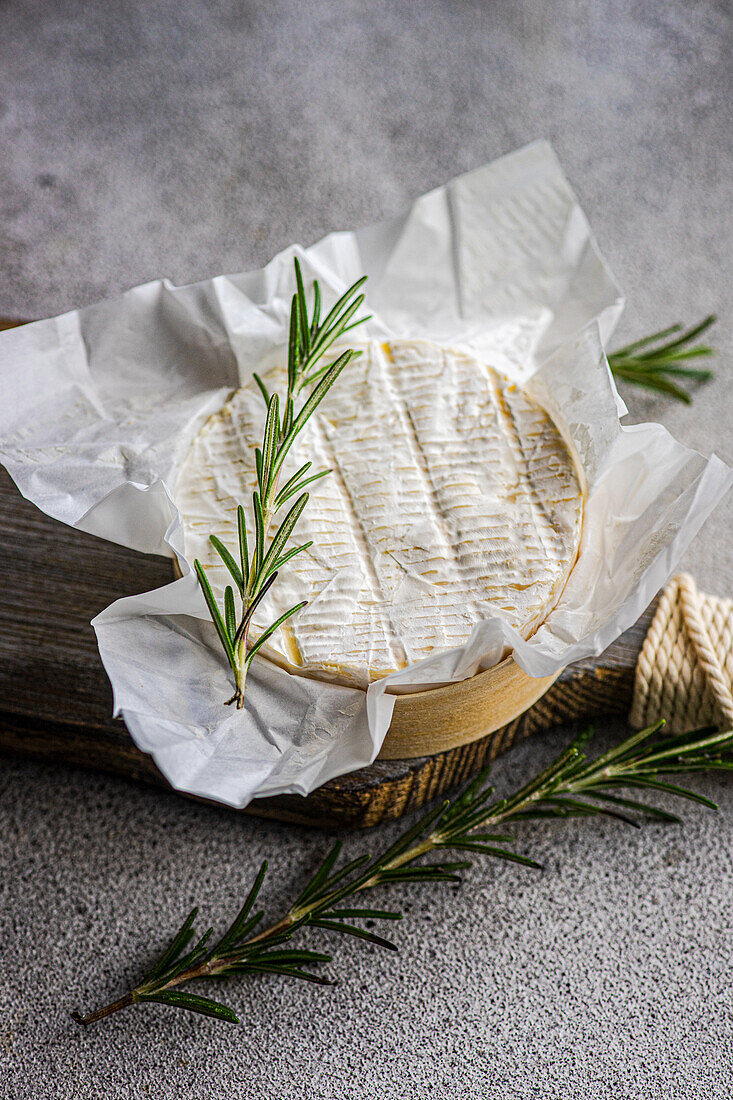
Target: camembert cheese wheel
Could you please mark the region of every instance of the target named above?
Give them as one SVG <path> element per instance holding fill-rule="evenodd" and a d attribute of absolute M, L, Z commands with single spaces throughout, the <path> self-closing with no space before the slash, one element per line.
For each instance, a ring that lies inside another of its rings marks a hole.
<path fill-rule="evenodd" d="M 498 615 L 528 637 L 538 628 L 559 599 L 577 555 L 582 531 L 583 495 L 580 476 L 562 434 L 545 409 L 503 375 L 469 355 L 418 339 L 358 345 L 363 355 L 350 362 L 290 450 L 281 482 L 306 462 L 333 472 L 316 483 L 289 545 L 314 542 L 284 566 L 253 622 L 251 639 L 288 608 L 305 599 L 309 604 L 276 632 L 260 652 L 295 672 L 359 687 L 439 651 L 466 643 L 476 623 Z M 262 441 L 265 405 L 254 382 L 235 391 L 220 411 L 210 417 L 192 444 L 177 484 L 176 501 L 183 515 L 186 557 L 201 561 L 220 601 L 230 579 L 208 539 L 214 533 L 237 555 L 237 504 L 243 503 L 252 532 L 252 492 L 256 485 L 254 450 Z M 281 365 L 262 374 L 269 391 L 286 392 L 286 372 Z"/>

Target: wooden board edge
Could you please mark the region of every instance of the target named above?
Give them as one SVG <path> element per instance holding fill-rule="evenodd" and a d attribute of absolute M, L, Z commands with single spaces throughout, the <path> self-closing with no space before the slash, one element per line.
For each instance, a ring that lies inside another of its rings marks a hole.
<path fill-rule="evenodd" d="M 455 789 L 518 741 L 564 722 L 589 719 L 600 714 L 628 712 L 633 682 L 633 669 L 585 669 L 557 681 L 535 705 L 512 722 L 482 738 L 440 754 L 401 761 L 380 762 L 330 781 L 305 798 L 298 795 L 283 795 L 265 799 L 255 799 L 242 813 L 291 823 L 324 828 L 367 828 L 396 819 Z M 121 721 L 112 729 L 58 724 L 22 716 L 0 713 L 0 752 L 120 775 L 174 791 L 150 756 L 137 749 Z"/>

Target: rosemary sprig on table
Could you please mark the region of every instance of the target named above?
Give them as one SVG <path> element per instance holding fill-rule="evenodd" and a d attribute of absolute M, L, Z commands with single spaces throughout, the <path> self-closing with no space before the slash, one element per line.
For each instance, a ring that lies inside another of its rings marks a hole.
<path fill-rule="evenodd" d="M 309 926 L 335 934 L 357 937 L 387 950 L 396 950 L 395 944 L 358 923 L 401 920 L 401 912 L 345 901 L 377 888 L 392 888 L 403 883 L 457 883 L 475 856 L 487 856 L 536 868 L 540 865 L 509 847 L 516 840 L 502 831 L 507 825 L 527 820 L 607 816 L 635 826 L 644 818 L 659 822 L 679 822 L 679 818 L 666 810 L 638 800 L 632 793 L 657 791 L 716 808 L 710 800 L 661 777 L 707 770 L 733 770 L 733 731 L 722 733 L 699 732 L 660 738 L 662 721 L 635 734 L 594 760 L 588 760 L 584 750 L 593 730 L 582 733 L 552 764 L 511 796 L 493 801 L 487 768 L 456 798 L 434 807 L 377 856 L 363 855 L 339 866 L 340 841 L 333 846 L 313 876 L 283 916 L 263 929 L 263 912 L 254 910 L 268 867 L 264 861 L 240 910 L 222 937 L 212 944 L 212 928 L 196 939 L 193 927 L 198 911 L 193 909 L 161 958 L 135 987 L 118 1000 L 88 1014 L 72 1013 L 77 1022 L 87 1025 L 133 1004 L 156 1002 L 237 1023 L 235 1011 L 217 1001 L 181 988 L 198 979 L 235 977 L 270 972 L 322 985 L 335 984 L 313 968 L 332 961 L 332 955 L 289 945 L 296 933 Z M 432 852 L 438 858 L 422 862 Z"/>
<path fill-rule="evenodd" d="M 302 609 L 307 601 L 296 604 L 275 620 L 253 642 L 248 638 L 253 615 L 275 582 L 280 569 L 295 556 L 311 547 L 312 542 L 285 549 L 310 496 L 304 488 L 330 473 L 329 469 L 311 473 L 312 463 L 307 461 L 280 486 L 284 462 L 295 440 L 348 363 L 360 354 L 352 349 L 343 351 L 334 362 L 321 365 L 322 357 L 338 338 L 370 318 L 353 319 L 365 299 L 359 292 L 367 277 L 356 280 L 321 321 L 321 296 L 318 282 L 314 280 L 312 313 L 309 315 L 301 269 L 297 257 L 294 261 L 296 290 L 291 302 L 286 393 L 281 416 L 279 394 L 270 394 L 259 375 L 253 375 L 267 407 L 262 447 L 254 449 L 258 488 L 253 492 L 254 544 L 250 555 L 244 507 L 238 506 L 238 561 L 215 534 L 209 538 L 235 583 L 226 587 L 223 616 L 201 562 L 196 558 L 195 568 L 213 622 L 234 677 L 235 691 L 227 703 L 243 708 L 247 669 L 258 651 L 285 621 Z M 298 496 L 271 538 L 269 529 L 283 505 Z M 236 610 L 235 587 L 240 601 L 239 618 Z M 311 387 L 301 405 L 298 397 Z"/>
<path fill-rule="evenodd" d="M 685 331 L 681 324 L 676 324 L 649 336 L 635 341 L 609 354 L 608 359 L 609 365 L 615 377 L 649 390 L 667 395 L 687 404 L 691 404 L 692 396 L 674 379 L 687 379 L 700 382 L 708 380 L 714 376 L 711 370 L 683 365 L 694 359 L 705 358 L 714 354 L 714 348 L 704 344 L 690 345 L 712 326 L 717 318 L 712 314 Z"/>

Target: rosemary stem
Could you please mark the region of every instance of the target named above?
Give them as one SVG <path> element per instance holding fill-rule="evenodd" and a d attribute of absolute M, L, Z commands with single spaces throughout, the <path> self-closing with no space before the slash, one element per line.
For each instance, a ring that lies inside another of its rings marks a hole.
<path fill-rule="evenodd" d="M 85 1026 L 92 1024 L 114 1013 L 134 1004 L 136 1000 L 135 991 L 130 991 L 119 999 L 104 1006 L 88 1014 L 82 1015 L 77 1012 L 72 1012 L 72 1016 L 75 1021 Z"/>
<path fill-rule="evenodd" d="M 354 894 L 361 893 L 382 884 L 381 873 L 400 869 L 441 846 L 450 839 L 450 830 L 438 828 L 404 851 L 378 867 L 371 876 L 355 886 Z M 544 797 L 557 786 L 557 780 L 554 776 L 539 787 L 533 782 L 515 796 L 510 805 L 490 808 L 475 828 L 495 826 L 510 819 Z M 246 941 L 247 946 L 263 943 L 287 930 L 309 916 L 315 909 L 326 910 L 332 902 L 338 898 L 340 891 L 336 890 L 318 899 L 317 906 L 306 904 L 292 909 L 282 918 Z M 198 963 L 178 974 L 165 985 L 165 990 L 192 980 L 206 978 L 226 969 L 230 961 L 227 956 Z M 613 769 L 607 768 L 602 774 L 611 773 Z M 573 784 L 567 784 L 568 791 L 572 788 Z"/>
<path fill-rule="evenodd" d="M 496 825 L 529 819 L 575 817 L 606 814 L 633 825 L 639 824 L 627 811 L 664 821 L 676 822 L 680 819 L 655 806 L 609 793 L 607 789 L 622 786 L 650 788 L 715 807 L 708 799 L 657 778 L 659 771 L 733 770 L 733 731 L 705 731 L 648 742 L 660 729 L 655 723 L 589 763 L 583 750 L 592 730 L 579 735 L 564 753 L 514 794 L 489 804 L 492 794 L 484 772 L 456 799 L 432 810 L 374 859 L 365 855 L 337 869 L 340 844 L 336 843 L 296 902 L 274 924 L 254 934 L 262 913 L 250 915 L 268 867 L 264 861 L 241 910 L 215 948 L 204 951 L 213 930 L 208 930 L 186 955 L 182 955 L 193 935 L 194 908 L 164 955 L 139 985 L 114 1002 L 83 1016 L 73 1012 L 74 1020 L 86 1026 L 131 1005 L 155 1001 L 236 1023 L 233 1011 L 209 998 L 175 989 L 195 980 L 269 971 L 326 985 L 333 983 L 303 969 L 304 964 L 330 961 L 330 956 L 300 948 L 284 947 L 294 933 L 307 926 L 359 936 L 387 948 L 396 949 L 394 944 L 374 934 L 342 922 L 371 916 L 398 920 L 401 914 L 366 908 L 338 908 L 338 902 L 376 887 L 411 881 L 460 881 L 455 872 L 471 866 L 472 861 L 430 862 L 407 868 L 430 852 L 462 849 L 538 867 L 531 859 L 492 845 L 511 838 L 494 834 Z"/>
<path fill-rule="evenodd" d="M 215 959 L 209 959 L 195 964 L 171 978 L 158 991 L 166 991 L 190 981 L 210 977 L 226 969 L 232 961 L 230 957 L 223 956 Z M 113 1002 L 85 1015 L 75 1012 L 71 1013 L 73 1019 L 82 1025 L 87 1026 L 136 1003 L 140 1000 L 141 995 L 150 992 L 150 986 L 141 985 L 127 992 L 124 996 Z M 284 920 L 267 931 L 267 935 L 272 935 L 274 930 L 286 926 Z"/>
<path fill-rule="evenodd" d="M 586 784 L 582 781 L 563 783 L 556 773 L 552 773 L 545 782 L 538 785 L 536 780 L 528 784 L 514 796 L 509 805 L 505 802 L 488 808 L 486 814 L 474 824 L 473 829 L 495 826 L 507 821 L 562 787 L 568 793 L 575 790 L 581 791 Z M 372 875 L 355 885 L 352 893 L 356 894 L 382 885 L 381 873 L 398 869 L 443 846 L 451 839 L 450 826 L 434 830 L 410 847 L 377 867 Z M 318 898 L 317 904 L 305 904 L 292 909 L 277 921 L 246 941 L 246 947 L 263 944 L 306 919 L 316 911 L 325 911 L 340 894 L 338 889 Z M 204 979 L 225 971 L 233 960 L 228 956 L 220 956 L 195 963 L 170 979 L 160 990 L 168 990 L 193 980 Z M 88 1025 L 136 1002 L 139 995 L 145 993 L 145 987 L 141 986 L 116 1001 L 85 1016 L 74 1013 L 74 1019 L 83 1024 Z M 614 767 L 610 765 L 601 770 L 600 776 L 611 778 L 615 773 Z"/>
<path fill-rule="evenodd" d="M 249 613 L 253 597 L 252 591 L 256 577 L 255 570 L 251 569 L 242 604 L 242 616 L 246 624 L 236 648 L 237 667 L 235 671 L 235 694 L 228 702 L 236 702 L 237 709 L 243 709 L 245 700 L 245 689 L 247 670 L 246 658 L 248 649 L 248 637 L 251 620 Z M 274 510 L 270 501 L 275 499 L 279 477 L 279 471 L 273 480 L 271 489 L 266 499 L 263 519 L 264 537 L 266 542 L 274 515 Z"/>

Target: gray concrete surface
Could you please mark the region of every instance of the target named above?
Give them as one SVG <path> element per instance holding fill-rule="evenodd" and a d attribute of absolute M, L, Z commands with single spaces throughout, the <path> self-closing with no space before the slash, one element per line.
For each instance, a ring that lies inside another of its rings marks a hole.
<path fill-rule="evenodd" d="M 728 2 L 448 2 L 165 2 L 55 5 L 7 0 L 0 8 L 0 314 L 49 315 L 165 273 L 179 283 L 260 264 L 282 246 L 394 213 L 423 190 L 538 136 L 551 138 L 629 299 L 622 337 L 717 309 L 718 374 L 688 409 L 630 395 L 633 417 L 662 419 L 684 441 L 730 460 L 733 265 L 731 261 L 731 12 Z M 730 956 L 733 939 L 733 785 L 705 778 L 698 786 L 721 803 L 718 816 L 690 806 L 686 826 L 628 831 L 611 823 L 526 828 L 522 846 L 545 863 L 544 873 L 484 866 L 460 892 L 410 891 L 396 959 L 356 945 L 338 949 L 339 987 L 329 992 L 265 978 L 218 991 L 243 1014 L 244 1027 L 232 1028 L 154 1007 L 132 1010 L 83 1033 L 67 1013 L 119 994 L 195 899 L 217 921 L 236 906 L 244 883 L 266 853 L 275 872 L 267 899 L 274 912 L 328 843 L 325 835 L 249 820 L 112 779 L 3 760 L 0 837 L 3 966 L 0 981 L 0 1097 L 31 1097 L 464 1098 L 729 1097 L 733 1091 Z M 733 594 L 730 500 L 710 520 L 685 561 L 704 587 Z M 523 778 L 564 741 L 560 734 L 522 746 L 496 768 L 501 787 Z M 379 838 L 356 835 L 346 846 L 356 853 Z"/>

